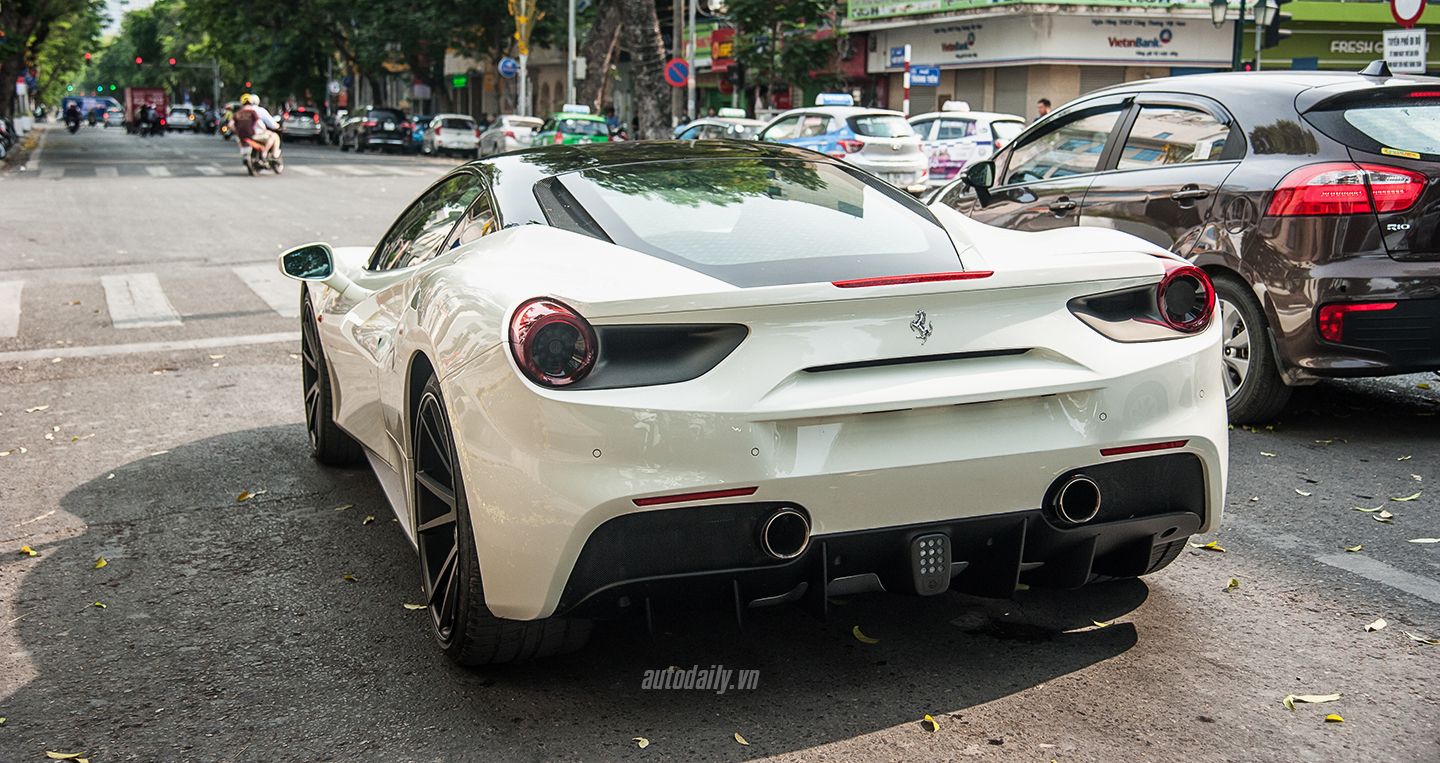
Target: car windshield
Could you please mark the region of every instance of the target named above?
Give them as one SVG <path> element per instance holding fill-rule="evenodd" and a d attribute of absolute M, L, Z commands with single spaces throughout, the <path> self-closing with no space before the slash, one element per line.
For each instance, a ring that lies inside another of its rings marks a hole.
<path fill-rule="evenodd" d="M 604 121 L 557 117 L 558 131 L 569 135 L 596 136 L 608 136 L 608 127 Z"/>
<path fill-rule="evenodd" d="M 991 131 L 996 140 L 1010 141 L 1017 137 L 1025 128 L 1025 123 L 1017 121 L 999 121 L 991 123 Z"/>
<path fill-rule="evenodd" d="M 750 125 L 733 124 L 726 126 L 724 137 L 728 139 L 747 140 L 754 140 L 758 134 L 763 125 Z"/>
<path fill-rule="evenodd" d="M 739 159 L 660 162 L 583 170 L 556 178 L 613 241 L 740 286 L 759 286 L 950 271 L 961 267 L 953 244 L 929 211 L 897 189 L 832 164 L 785 160 Z M 553 205 L 546 214 L 564 214 L 562 205 Z"/>
<path fill-rule="evenodd" d="M 371 110 L 367 115 L 366 119 L 375 120 L 380 120 L 403 121 L 403 116 L 398 112 L 387 110 Z"/>
<path fill-rule="evenodd" d="M 852 130 L 860 136 L 887 138 L 908 137 L 915 135 L 913 128 L 904 117 L 897 115 L 888 115 L 880 114 L 853 117 L 848 120 Z"/>

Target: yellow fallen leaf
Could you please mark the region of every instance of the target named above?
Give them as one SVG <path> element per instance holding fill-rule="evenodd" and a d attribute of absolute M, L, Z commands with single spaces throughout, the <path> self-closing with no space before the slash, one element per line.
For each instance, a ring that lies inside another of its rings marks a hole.
<path fill-rule="evenodd" d="M 1227 593 L 1240 587 L 1239 580 L 1231 578 L 1224 590 Z"/>
<path fill-rule="evenodd" d="M 362 520 L 362 524 L 369 524 L 375 522 L 375 516 L 367 516 Z"/>
<path fill-rule="evenodd" d="M 93 569 L 99 569 L 105 567 L 108 563 L 103 556 L 100 556 L 95 563 Z"/>
<path fill-rule="evenodd" d="M 1409 540 L 1406 542 L 1421 544 L 1429 544 L 1440 543 L 1440 538 L 1418 538 Z"/>
<path fill-rule="evenodd" d="M 1422 477 L 1420 475 L 1412 474 L 1412 478 L 1417 481 L 1423 481 Z"/>
<path fill-rule="evenodd" d="M 1020 583 L 1016 583 L 1016 591 L 1030 590 L 1030 586 L 1028 584 Z"/>
<path fill-rule="evenodd" d="M 637 743 L 638 748 L 643 749 L 649 746 L 650 743 L 649 740 L 643 737 L 635 737 L 631 739 Z"/>
<path fill-rule="evenodd" d="M 104 604 L 99 602 L 95 602 L 92 606 L 98 608 L 104 609 L 108 607 Z"/>
<path fill-rule="evenodd" d="M 1297 488 L 1295 491 L 1299 495 L 1307 497 L 1313 494 L 1310 492 L 1303 491 Z"/>
<path fill-rule="evenodd" d="M 353 508 L 353 504 L 345 504 L 347 505 L 340 506 L 335 508 L 334 511 L 343 511 L 349 508 Z"/>
<path fill-rule="evenodd" d="M 1376 516 L 1377 518 L 1384 519 L 1393 519 L 1394 515 L 1390 512 L 1386 511 L 1380 511 Z"/>
<path fill-rule="evenodd" d="M 73 753 L 62 753 L 50 751 L 45 751 L 48 758 L 56 760 L 69 760 L 76 759 L 86 754 L 85 752 Z"/>
<path fill-rule="evenodd" d="M 1380 630 L 1386 627 L 1389 624 L 1382 618 L 1380 618 L 1363 628 L 1367 632 L 1372 632 Z"/>
<path fill-rule="evenodd" d="M 347 574 L 343 575 L 343 579 L 347 581 L 354 582 L 358 582 L 358 579 L 351 575 Z"/>
<path fill-rule="evenodd" d="M 1189 543 L 1191 547 L 1223 553 L 1226 552 L 1224 548 L 1220 547 L 1216 541 L 1212 541 L 1205 544 Z"/>
<path fill-rule="evenodd" d="M 227 356 L 223 354 L 212 354 L 208 355 L 209 359 L 216 360 L 221 359 Z"/>
<path fill-rule="evenodd" d="M 1381 516 L 1382 515 L 1377 515 L 1371 518 L 1379 522 L 1388 524 L 1393 522 L 1393 517 Z"/>
<path fill-rule="evenodd" d="M 858 625 L 855 625 L 852 631 L 854 637 L 864 643 L 871 644 L 879 643 L 879 639 L 875 639 L 865 636 L 861 631 Z"/>
<path fill-rule="evenodd" d="M 1390 499 L 1393 501 L 1411 501 L 1416 499 L 1421 496 L 1422 493 L 1418 492 L 1414 494 L 1406 497 L 1395 498 L 1393 497 Z"/>
<path fill-rule="evenodd" d="M 749 746 L 750 743 L 743 738 L 737 731 L 734 735 L 735 740 L 742 745 Z"/>
<path fill-rule="evenodd" d="M 1311 703 L 1325 703 L 1337 701 L 1341 698 L 1342 694 L 1336 693 L 1335 694 L 1317 695 L 1289 695 L 1294 702 Z"/>
<path fill-rule="evenodd" d="M 1113 622 L 1101 622 L 1092 620 L 1093 625 L 1099 628 L 1104 628 L 1109 626 L 1113 624 Z"/>
<path fill-rule="evenodd" d="M 236 501 L 238 502 L 242 502 L 249 499 L 253 497 L 253 494 L 248 491 L 243 491 L 237 496 Z"/>
<path fill-rule="evenodd" d="M 116 478 L 114 473 L 111 473 L 107 475 L 106 479 L 108 480 Z"/>
<path fill-rule="evenodd" d="M 1396 459 L 1398 461 L 1402 461 L 1409 460 L 1413 457 L 1408 455 L 1406 456 L 1400 457 Z"/>
<path fill-rule="evenodd" d="M 938 722 L 934 720 L 931 715 L 926 714 L 921 723 L 922 727 L 927 731 L 934 733 L 938 731 Z"/>
<path fill-rule="evenodd" d="M 37 552 L 33 550 L 27 545 L 20 548 L 19 553 L 24 555 L 33 556 L 37 555 Z"/>
<path fill-rule="evenodd" d="M 1430 645 L 1440 645 L 1440 639 L 1435 639 L 1417 635 L 1409 632 L 1405 632 L 1405 635 L 1411 639 L 1418 642 Z"/>
<path fill-rule="evenodd" d="M 1327 714 L 1324 719 L 1326 723 L 1343 723 L 1344 719 L 1340 715 L 1336 714 Z"/>
<path fill-rule="evenodd" d="M 408 610 L 421 610 L 426 609 L 426 605 L 422 604 L 416 604 L 404 603 L 403 607 Z"/>
<path fill-rule="evenodd" d="M 1343 547 L 1348 552 L 1358 552 L 1363 549 L 1363 544 L 1359 544 L 1352 547 Z"/>
<path fill-rule="evenodd" d="M 169 453 L 171 451 L 167 450 L 162 450 L 153 452 L 149 455 L 153 456 L 160 455 Z"/>
<path fill-rule="evenodd" d="M 1355 510 L 1363 512 L 1371 513 L 1379 511 L 1384 508 L 1384 503 L 1383 505 L 1372 508 L 1354 507 Z"/>
<path fill-rule="evenodd" d="M 1293 695 L 1288 695 L 1282 699 L 1282 704 L 1286 709 L 1294 711 L 1294 706 Z"/>
<path fill-rule="evenodd" d="M 1276 454 L 1265 452 L 1260 452 L 1260 455 L 1267 457 L 1276 457 Z"/>
<path fill-rule="evenodd" d="M 1430 385 L 1427 383 L 1420 383 L 1415 386 L 1420 389 L 1430 389 Z"/>
<path fill-rule="evenodd" d="M 47 410 L 50 406 L 48 405 L 44 405 L 25 409 L 25 412 L 30 413 L 42 411 Z"/>

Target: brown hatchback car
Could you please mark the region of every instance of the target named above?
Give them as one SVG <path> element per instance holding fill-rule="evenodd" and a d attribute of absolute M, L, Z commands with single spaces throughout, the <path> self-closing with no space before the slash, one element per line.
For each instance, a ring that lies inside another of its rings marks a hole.
<path fill-rule="evenodd" d="M 1440 369 L 1440 78 L 1391 76 L 1377 61 L 1360 74 L 1307 72 L 1205 74 L 1128 83 L 1083 96 L 1032 126 L 992 160 L 968 166 L 962 178 L 931 197 L 983 222 L 1026 231 L 1092 225 L 1126 231 L 1185 256 L 1211 275 L 1220 301 L 1228 403 L 1232 422 L 1256 422 L 1276 416 L 1289 400 L 1291 387 L 1330 377 L 1379 376 Z"/>

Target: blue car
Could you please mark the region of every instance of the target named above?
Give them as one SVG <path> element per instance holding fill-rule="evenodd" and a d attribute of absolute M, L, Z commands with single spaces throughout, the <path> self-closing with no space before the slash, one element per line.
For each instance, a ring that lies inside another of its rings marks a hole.
<path fill-rule="evenodd" d="M 921 147 L 921 141 L 902 113 L 888 110 L 854 107 L 851 96 L 843 94 L 820 94 L 814 107 L 793 109 L 779 114 L 762 129 L 758 139 L 795 145 L 821 152 L 864 169 L 901 188 L 923 190 L 928 176 L 929 162 Z"/>

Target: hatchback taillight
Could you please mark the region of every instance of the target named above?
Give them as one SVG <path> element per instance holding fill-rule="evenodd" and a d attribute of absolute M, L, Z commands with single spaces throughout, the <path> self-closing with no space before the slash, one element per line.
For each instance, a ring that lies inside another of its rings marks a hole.
<path fill-rule="evenodd" d="M 548 298 L 534 298 L 520 305 L 513 314 L 510 324 L 510 347 L 517 364 L 530 379 L 540 385 L 554 388 L 568 386 L 585 377 L 594 367 L 597 355 L 597 340 L 595 331 L 585 319 L 566 305 Z"/>
<path fill-rule="evenodd" d="M 864 148 L 864 142 L 859 140 L 841 139 L 837 141 L 847 154 L 852 153 L 856 153 Z"/>
<path fill-rule="evenodd" d="M 1299 168 L 1286 176 L 1277 187 L 1268 210 L 1269 215 L 1280 216 L 1335 215 L 1403 211 L 1418 201 L 1426 181 L 1425 175 L 1413 171 L 1378 165 L 1342 163 L 1326 163 Z"/>
<path fill-rule="evenodd" d="M 435 134 L 437 138 L 441 136 L 441 127 L 437 126 L 435 132 Z"/>

